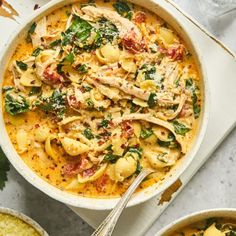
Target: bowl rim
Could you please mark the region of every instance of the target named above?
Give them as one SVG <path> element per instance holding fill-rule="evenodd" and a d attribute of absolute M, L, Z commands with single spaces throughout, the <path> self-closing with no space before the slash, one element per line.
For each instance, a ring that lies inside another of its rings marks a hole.
<path fill-rule="evenodd" d="M 177 226 L 184 224 L 180 227 L 184 227 L 189 225 L 187 221 L 192 221 L 190 224 L 200 221 L 204 220 L 210 217 L 231 217 L 228 215 L 232 213 L 235 215 L 232 217 L 236 219 L 236 208 L 210 208 L 212 209 L 208 209 L 195 212 L 188 214 L 177 219 L 160 230 L 154 235 L 157 236 L 161 236 L 165 234 L 163 233 L 169 233 L 167 232 L 173 228 L 176 229 L 180 228 Z"/>
<path fill-rule="evenodd" d="M 201 74 L 203 82 L 203 106 L 200 124 L 198 129 L 198 133 L 192 146 L 190 151 L 186 156 L 185 160 L 181 163 L 181 167 L 176 168 L 175 173 L 158 186 L 154 185 L 134 195 L 127 205 L 127 207 L 134 206 L 144 202 L 160 194 L 177 181 L 193 160 L 204 138 L 209 118 L 210 95 L 206 70 L 201 57 L 195 40 L 190 35 L 182 24 L 169 10 L 165 8 L 156 0 L 146 0 L 145 5 L 149 4 L 155 6 L 160 9 L 177 24 L 181 31 L 194 51 L 199 70 Z M 44 180 L 29 168 L 18 155 L 11 142 L 6 131 L 3 118 L 3 114 L 0 115 L 0 129 L 3 131 L 2 134 L 4 138 L 0 139 L 0 145 L 7 157 L 18 172 L 30 183 L 35 187 L 49 196 L 59 201 L 71 206 L 97 210 L 110 210 L 115 206 L 120 198 L 93 198 L 71 194 L 57 188 Z M 46 4 L 29 17 L 14 31 L 4 49 L 0 58 L 1 61 L 13 54 L 15 47 L 15 43 L 20 35 L 25 32 L 27 28 L 37 19 L 63 6 L 68 5 L 73 2 L 78 2 L 81 0 L 53 0 Z M 0 63 L 0 73 L 3 77 L 7 63 Z M 129 2 L 132 2 L 143 7 L 142 0 L 132 0 Z M 0 109 L 3 110 L 2 103 L 2 99 L 0 96 Z M 151 10 L 149 6 L 144 8 Z M 0 91 L 2 91 L 2 86 L 0 85 Z"/>
<path fill-rule="evenodd" d="M 0 213 L 13 216 L 21 220 L 36 230 L 40 235 L 41 236 L 49 236 L 47 232 L 35 221 L 31 218 L 22 213 L 17 211 L 10 208 L 2 207 L 0 207 Z"/>

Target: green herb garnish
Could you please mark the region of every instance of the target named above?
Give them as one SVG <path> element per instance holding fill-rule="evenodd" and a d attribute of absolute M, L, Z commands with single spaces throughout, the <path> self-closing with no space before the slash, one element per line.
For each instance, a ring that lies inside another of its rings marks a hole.
<path fill-rule="evenodd" d="M 107 153 L 104 157 L 104 160 L 110 162 L 111 163 L 115 163 L 119 157 L 120 156 L 115 155 L 111 152 Z"/>
<path fill-rule="evenodd" d="M 5 108 L 6 112 L 13 116 L 21 113 L 25 113 L 25 112 L 29 111 L 29 107 L 30 107 L 29 103 L 26 99 L 26 98 L 21 95 L 19 95 L 15 93 L 7 93 L 5 99 Z"/>
<path fill-rule="evenodd" d="M 157 104 L 157 97 L 156 93 L 151 93 L 148 99 L 148 104 L 150 108 L 152 108 L 156 106 Z"/>
<path fill-rule="evenodd" d="M 89 72 L 88 71 L 88 66 L 85 64 L 80 64 L 76 66 L 76 70 L 80 72 L 82 74 Z"/>
<path fill-rule="evenodd" d="M 22 70 L 25 71 L 28 69 L 28 65 L 25 63 L 21 61 L 16 61 L 17 66 Z"/>
<path fill-rule="evenodd" d="M 61 39 L 57 39 L 59 40 L 56 40 L 51 43 L 50 44 L 50 48 L 55 48 L 55 47 L 60 45 L 61 43 Z"/>
<path fill-rule="evenodd" d="M 137 163 L 136 172 L 135 172 L 137 175 L 141 172 L 143 167 L 141 165 L 139 160 Z"/>
<path fill-rule="evenodd" d="M 117 2 L 113 4 L 113 6 L 118 13 L 122 16 L 129 19 L 130 21 L 132 17 L 132 13 L 131 9 L 127 3 L 123 1 L 117 1 Z"/>
<path fill-rule="evenodd" d="M 87 100 L 86 98 L 86 103 L 89 109 L 90 107 L 90 109 L 94 108 L 94 103 L 93 102 L 89 97 Z"/>
<path fill-rule="evenodd" d="M 92 132 L 91 128 L 86 128 L 83 133 L 83 134 L 86 138 L 90 140 L 94 138 L 94 136 Z"/>
<path fill-rule="evenodd" d="M 152 129 L 142 129 L 140 133 L 140 137 L 144 139 L 145 139 L 151 136 L 153 133 Z"/>
<path fill-rule="evenodd" d="M 143 152 L 142 148 L 138 147 L 129 147 L 127 152 L 136 153 L 138 154 L 139 158 L 143 157 L 142 156 L 142 150 Z"/>
<path fill-rule="evenodd" d="M 42 98 L 40 99 L 38 107 L 42 110 L 48 112 L 55 114 L 58 118 L 63 118 L 64 115 L 66 111 L 66 93 L 62 93 L 59 89 L 55 89 L 57 90 L 54 90 L 51 96 L 47 98 Z"/>
<path fill-rule="evenodd" d="M 186 127 L 184 124 L 180 123 L 176 120 L 174 122 L 173 120 L 173 124 L 175 132 L 175 133 L 183 136 L 188 132 L 190 131 L 190 128 Z"/>
<path fill-rule="evenodd" d="M 32 56 L 37 57 L 40 53 L 42 50 L 41 48 L 37 48 L 33 51 Z"/>
<path fill-rule="evenodd" d="M 31 35 L 34 33 L 37 26 L 38 25 L 34 22 L 30 27 L 27 34 L 26 41 L 29 43 L 31 43 L 32 39 L 31 40 Z"/>
<path fill-rule="evenodd" d="M 32 87 L 29 93 L 29 96 L 36 95 L 40 93 L 41 91 L 41 87 Z"/>
<path fill-rule="evenodd" d="M 196 92 L 197 88 L 193 80 L 193 79 L 190 78 L 185 81 L 185 85 L 186 89 L 188 89 L 192 94 L 191 99 L 192 97 L 193 110 L 194 114 L 194 118 L 196 119 L 200 116 L 201 108 L 199 104 L 198 103 L 198 98 Z"/>

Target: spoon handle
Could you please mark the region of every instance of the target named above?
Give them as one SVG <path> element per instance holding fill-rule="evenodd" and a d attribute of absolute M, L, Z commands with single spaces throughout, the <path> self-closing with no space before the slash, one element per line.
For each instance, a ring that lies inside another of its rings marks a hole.
<path fill-rule="evenodd" d="M 115 207 L 106 218 L 94 232 L 91 236 L 111 236 L 117 222 L 123 210 L 124 209 L 133 193 L 145 177 L 152 173 L 153 171 L 145 169 L 143 169 L 122 197 Z"/>

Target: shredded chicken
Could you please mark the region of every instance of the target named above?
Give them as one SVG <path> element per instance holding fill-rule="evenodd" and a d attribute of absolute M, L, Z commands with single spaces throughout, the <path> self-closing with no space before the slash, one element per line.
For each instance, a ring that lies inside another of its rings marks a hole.
<path fill-rule="evenodd" d="M 187 148 L 185 141 L 184 143 L 181 136 L 176 134 L 174 130 L 174 128 L 172 124 L 168 122 L 154 117 L 149 114 L 134 113 L 134 114 L 125 115 L 121 117 L 115 118 L 112 121 L 113 123 L 117 125 L 122 122 L 126 120 L 142 120 L 158 125 L 163 127 L 169 130 L 174 134 L 177 141 L 181 146 L 182 150 L 182 153 L 186 154 Z"/>
<path fill-rule="evenodd" d="M 137 87 L 123 79 L 118 77 L 112 77 L 98 76 L 94 79 L 104 84 L 106 84 L 119 89 L 125 93 L 146 101 L 149 99 L 151 92 L 147 91 L 144 90 Z M 170 98 L 170 94 L 162 93 L 157 93 L 157 100 L 163 105 L 175 105 L 180 103 L 179 99 L 174 100 Z"/>
<path fill-rule="evenodd" d="M 178 115 L 182 110 L 185 103 L 187 99 L 187 96 L 184 94 L 182 94 L 180 98 L 180 101 L 178 107 L 174 113 L 168 116 L 167 117 L 168 120 L 172 120 L 178 116 Z"/>
<path fill-rule="evenodd" d="M 36 26 L 34 34 L 31 35 L 32 43 L 34 48 L 35 48 L 39 47 L 42 43 L 42 39 L 46 34 L 47 36 L 47 22 L 46 17 L 44 17 L 39 21 L 37 22 L 37 26 Z"/>
<path fill-rule="evenodd" d="M 82 8 L 82 10 L 83 12 L 90 17 L 96 19 L 104 17 L 109 20 L 114 24 L 115 24 L 118 29 L 120 33 L 120 37 L 123 38 L 127 33 L 132 31 L 135 32 L 137 39 L 141 39 L 142 37 L 141 33 L 137 26 L 134 23 L 127 19 L 121 16 L 116 12 L 108 9 L 91 6 L 86 6 Z"/>

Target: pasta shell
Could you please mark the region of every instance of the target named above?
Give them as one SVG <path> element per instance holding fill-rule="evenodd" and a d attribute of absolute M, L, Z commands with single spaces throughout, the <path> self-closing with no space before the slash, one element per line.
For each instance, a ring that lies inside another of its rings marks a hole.
<path fill-rule="evenodd" d="M 122 158 L 118 159 L 118 160 L 115 165 L 115 176 L 117 181 L 121 182 L 128 177 L 135 173 L 137 166 L 137 162 L 134 157 L 129 153 L 128 153 Z"/>
<path fill-rule="evenodd" d="M 66 152 L 71 156 L 76 156 L 83 153 L 87 152 L 91 149 L 90 148 L 89 146 L 78 141 L 67 137 L 63 138 L 62 137 L 61 142 L 63 147 Z"/>
<path fill-rule="evenodd" d="M 134 98 L 132 102 L 137 105 L 138 105 L 142 107 L 148 107 L 148 106 L 147 102 L 144 101 L 140 99 L 136 98 Z"/>
<path fill-rule="evenodd" d="M 130 73 L 135 73 L 137 69 L 137 67 L 135 63 L 132 59 L 128 58 L 125 58 L 121 60 L 121 67 L 126 71 Z"/>
<path fill-rule="evenodd" d="M 56 153 L 51 144 L 51 141 L 58 138 L 57 137 L 56 135 L 49 135 L 47 139 L 46 138 L 45 146 L 45 150 L 48 155 L 49 156 L 55 161 L 59 160 L 58 159 L 57 153 Z"/>
<path fill-rule="evenodd" d="M 144 90 L 153 91 L 155 91 L 157 88 L 155 81 L 151 80 L 146 80 L 141 82 L 140 83 L 140 88 Z"/>
<path fill-rule="evenodd" d="M 104 96 L 96 89 L 92 89 L 90 92 L 91 99 L 94 105 L 94 107 L 98 107 L 96 108 L 102 107 L 106 108 L 109 107 L 110 103 L 111 103 L 110 100 L 106 99 L 104 99 Z"/>
<path fill-rule="evenodd" d="M 176 41 L 176 37 L 173 32 L 173 31 L 170 30 L 166 28 L 162 27 L 160 29 L 159 35 L 160 33 L 160 37 L 165 46 L 171 45 L 172 44 Z"/>
<path fill-rule="evenodd" d="M 169 152 L 161 152 L 145 151 L 144 154 L 150 164 L 153 168 L 158 169 L 170 166 L 173 166 L 176 162 L 176 161 L 180 154 L 179 151 L 175 150 L 174 151 L 170 151 L 166 150 Z"/>
<path fill-rule="evenodd" d="M 208 227 L 204 233 L 204 236 L 224 236 L 225 234 L 226 233 L 222 232 L 216 228 L 215 224 L 212 224 L 209 228 Z"/>
<path fill-rule="evenodd" d="M 16 135 L 16 141 L 18 146 L 19 152 L 20 153 L 25 153 L 23 152 L 27 151 L 28 146 L 29 144 L 29 140 L 27 132 L 23 129 L 19 129 Z"/>
<path fill-rule="evenodd" d="M 139 138 L 140 137 L 141 127 L 141 126 L 139 122 L 134 122 L 136 121 L 132 122 L 132 128 L 133 126 L 135 136 Z"/>
<path fill-rule="evenodd" d="M 21 86 L 22 85 L 28 87 L 41 87 L 42 83 L 38 78 L 35 73 L 33 69 L 31 68 L 29 69 L 23 73 L 20 79 Z"/>
<path fill-rule="evenodd" d="M 83 178 L 85 177 L 83 177 L 79 174 L 78 173 L 77 179 L 79 183 L 83 183 L 95 181 L 97 179 L 102 176 L 105 171 L 106 171 L 107 163 L 103 164 L 94 174 L 94 175 L 87 177 Z"/>
<path fill-rule="evenodd" d="M 110 44 L 108 44 L 96 50 L 96 55 L 99 61 L 102 63 L 106 64 L 118 62 L 120 57 L 120 52 L 119 48 L 114 46 Z"/>
<path fill-rule="evenodd" d="M 46 140 L 50 133 L 50 129 L 47 127 L 44 126 L 40 126 L 34 130 L 34 132 L 35 140 L 39 142 L 44 142 Z"/>

